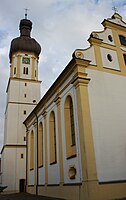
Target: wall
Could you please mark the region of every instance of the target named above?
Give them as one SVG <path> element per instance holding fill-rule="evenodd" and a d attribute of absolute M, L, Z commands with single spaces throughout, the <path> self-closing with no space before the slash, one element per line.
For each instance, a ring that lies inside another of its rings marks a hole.
<path fill-rule="evenodd" d="M 126 167 L 125 169 L 126 163 L 125 155 L 126 139 L 125 141 L 126 135 L 126 128 L 125 124 L 126 114 L 126 95 L 125 90 L 126 80 L 124 76 L 116 75 L 98 71 L 94 70 L 87 69 L 88 75 L 91 79 L 88 89 L 89 93 L 90 110 L 91 114 L 92 126 L 92 130 L 94 142 L 98 178 L 99 182 L 103 182 L 116 181 L 126 180 Z"/>

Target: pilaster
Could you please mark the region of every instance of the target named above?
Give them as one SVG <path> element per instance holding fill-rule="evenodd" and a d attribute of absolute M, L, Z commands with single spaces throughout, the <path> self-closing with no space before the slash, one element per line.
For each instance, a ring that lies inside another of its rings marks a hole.
<path fill-rule="evenodd" d="M 31 78 L 34 79 L 35 79 L 35 57 L 32 57 L 32 73 Z"/>
<path fill-rule="evenodd" d="M 76 71 L 76 72 L 73 79 L 73 83 L 76 90 L 77 104 L 78 119 L 80 138 L 81 157 L 82 163 L 82 170 L 83 180 L 87 182 L 88 181 L 92 181 L 97 180 L 96 165 L 94 149 L 92 133 L 92 129 L 90 113 L 89 101 L 88 94 L 88 84 L 90 80 L 91 79 L 87 78 L 87 74 L 83 71 L 85 71 L 85 66 L 83 65 L 77 65 L 74 67 L 76 67 L 74 71 Z"/>
<path fill-rule="evenodd" d="M 121 47 L 119 39 L 119 34 L 118 30 L 112 30 L 113 32 L 114 39 L 117 53 L 118 59 L 119 64 L 121 72 L 125 74 L 126 72 L 126 67 L 124 61 L 123 54 L 123 50 L 119 47 Z"/>
<path fill-rule="evenodd" d="M 20 73 L 21 61 L 21 55 L 17 55 L 17 78 L 20 78 Z"/>
<path fill-rule="evenodd" d="M 14 65 L 14 56 L 12 56 L 12 59 L 10 72 L 10 77 L 13 77 Z"/>
<path fill-rule="evenodd" d="M 48 155 L 47 142 L 47 113 L 45 109 L 44 110 L 42 114 L 44 118 L 44 128 L 45 132 L 44 130 L 45 136 L 45 141 L 43 141 L 45 144 L 45 185 L 49 184 L 48 183 Z"/>
<path fill-rule="evenodd" d="M 59 156 L 60 170 L 60 183 L 63 184 L 64 182 L 64 177 L 63 162 L 63 153 L 62 138 L 62 133 L 61 122 L 62 124 L 61 119 L 61 99 L 58 95 L 55 101 L 57 106 L 58 120 L 58 136 L 59 142 L 58 140 L 59 144 Z"/>

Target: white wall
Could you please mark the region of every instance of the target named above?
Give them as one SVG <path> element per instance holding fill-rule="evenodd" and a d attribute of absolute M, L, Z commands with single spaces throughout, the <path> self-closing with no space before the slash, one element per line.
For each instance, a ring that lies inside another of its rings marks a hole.
<path fill-rule="evenodd" d="M 40 99 L 40 82 L 30 81 L 31 82 L 26 82 L 27 84 L 27 86 L 25 86 L 25 80 L 23 81 L 11 80 L 9 85 L 8 96 L 8 101 L 10 102 L 14 102 L 29 103 L 33 103 L 33 100 L 36 100 L 37 103 Z M 26 94 L 27 95 L 25 99 L 24 94 Z"/>
<path fill-rule="evenodd" d="M 7 189 L 8 191 L 12 191 L 19 190 L 19 180 L 22 179 L 26 179 L 26 169 L 25 171 L 26 163 L 26 156 L 25 158 L 26 153 L 24 148 L 16 148 L 12 147 L 10 152 L 10 148 L 6 148 L 4 151 L 4 154 L 2 156 L 2 184 L 8 186 Z M 24 158 L 21 158 L 21 155 L 23 152 Z"/>
<path fill-rule="evenodd" d="M 105 28 L 105 30 L 101 32 L 98 32 L 96 33 L 100 36 L 98 37 L 103 40 L 103 42 L 111 45 L 115 45 L 114 40 L 114 39 L 113 35 L 112 30 L 107 28 L 106 30 Z M 111 35 L 113 40 L 114 41 L 110 41 L 108 37 L 110 35 Z"/>
<path fill-rule="evenodd" d="M 87 69 L 88 75 L 91 78 L 88 89 L 89 95 L 89 99 L 91 116 L 94 142 L 96 160 L 97 168 L 98 178 L 100 182 L 108 181 L 121 180 L 126 180 L 126 87 L 125 89 L 126 83 L 126 77 L 107 73 L 93 70 Z"/>
<path fill-rule="evenodd" d="M 91 61 L 90 64 L 95 65 L 96 65 L 96 59 L 95 58 L 94 47 L 92 46 L 88 48 L 84 50 L 83 49 L 84 59 L 90 60 Z"/>

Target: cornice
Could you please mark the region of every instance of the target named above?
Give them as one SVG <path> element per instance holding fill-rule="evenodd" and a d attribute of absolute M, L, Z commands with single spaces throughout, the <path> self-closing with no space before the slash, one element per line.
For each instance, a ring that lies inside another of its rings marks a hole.
<path fill-rule="evenodd" d="M 122 31 L 126 32 L 126 27 L 119 24 L 117 24 L 113 22 L 107 21 L 109 20 L 104 20 L 102 23 L 102 24 L 106 29 L 106 27 L 111 29 L 112 28 L 117 30 L 118 29 Z"/>

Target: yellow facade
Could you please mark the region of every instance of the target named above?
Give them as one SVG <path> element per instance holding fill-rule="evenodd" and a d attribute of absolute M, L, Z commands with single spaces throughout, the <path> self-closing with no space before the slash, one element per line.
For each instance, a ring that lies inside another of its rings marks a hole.
<path fill-rule="evenodd" d="M 49 196 L 71 200 L 108 200 L 120 199 L 126 197 L 126 184 L 124 160 L 124 151 L 125 143 L 123 138 L 119 138 L 119 134 L 125 138 L 125 124 L 122 125 L 121 119 L 125 116 L 125 106 L 120 103 L 125 101 L 118 99 L 125 98 L 125 91 L 124 87 L 126 72 L 126 65 L 124 57 L 126 50 L 125 45 L 120 44 L 119 35 L 126 36 L 126 25 L 119 14 L 115 13 L 112 18 L 103 21 L 104 31 L 100 32 L 93 32 L 89 38 L 90 48 L 86 50 L 76 50 L 73 55 L 72 59 L 36 107 L 24 122 L 29 131 L 28 134 L 35 131 L 35 135 L 40 134 L 37 128 L 35 129 L 33 125 L 37 122 L 37 126 L 43 123 L 43 128 L 40 129 L 42 138 L 38 137 L 40 141 L 34 141 L 34 145 L 28 141 L 27 166 L 27 192 L 40 195 Z M 39 160 L 38 164 L 34 163 L 35 168 L 30 172 L 30 167 L 33 162 L 33 158 L 30 159 L 30 152 L 34 151 L 33 155 L 35 156 L 34 161 Z M 118 132 L 114 134 L 113 130 L 117 126 Z M 116 106 L 120 106 L 121 113 Z M 121 96 L 118 97 L 117 90 Z M 112 139 L 116 144 L 111 143 Z M 105 135 L 105 125 L 107 130 Z M 117 125 L 113 122 L 118 121 Z M 89 59 L 92 54 L 92 60 Z M 106 123 L 111 125 L 107 127 Z M 117 162 L 113 159 L 117 158 Z M 29 135 L 27 140 L 30 140 Z M 115 161 L 115 168 L 111 168 L 114 166 Z M 115 91 L 112 91 L 114 87 Z M 109 150 L 107 152 L 107 146 Z M 118 154 L 116 155 L 116 150 Z"/>

